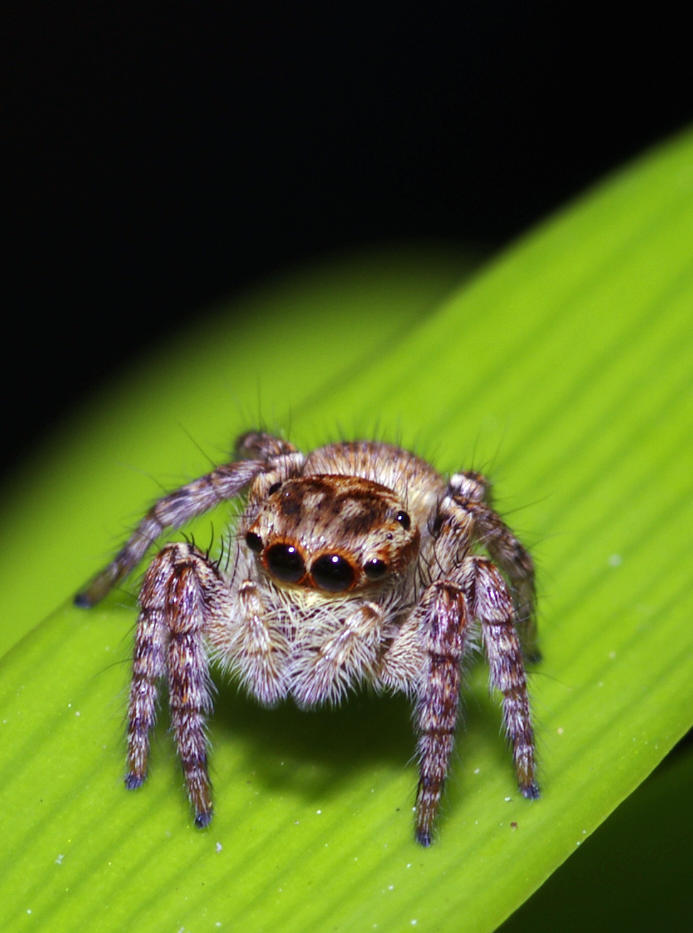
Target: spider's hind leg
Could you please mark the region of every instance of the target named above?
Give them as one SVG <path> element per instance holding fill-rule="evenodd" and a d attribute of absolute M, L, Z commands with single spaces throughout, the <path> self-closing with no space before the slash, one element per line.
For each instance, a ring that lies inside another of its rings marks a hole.
<path fill-rule="evenodd" d="M 529 662 L 538 662 L 541 658 L 538 643 L 536 616 L 535 572 L 531 555 L 491 506 L 491 482 L 480 473 L 469 471 L 456 474 L 451 477 L 448 489 L 455 502 L 472 517 L 475 539 L 486 548 L 492 559 L 507 577 L 515 611 L 515 623 L 520 637 L 525 658 Z"/>

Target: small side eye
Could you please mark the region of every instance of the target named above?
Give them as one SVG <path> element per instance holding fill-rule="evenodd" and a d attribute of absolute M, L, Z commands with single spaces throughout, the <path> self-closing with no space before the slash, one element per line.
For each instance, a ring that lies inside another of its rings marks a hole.
<path fill-rule="evenodd" d="M 271 484 L 268 490 L 268 494 L 270 495 L 276 492 L 280 489 L 282 485 L 282 481 L 278 481 L 272 484 Z"/>
<path fill-rule="evenodd" d="M 246 544 L 251 551 L 258 553 L 262 551 L 263 547 L 263 542 L 259 535 L 253 532 L 248 532 L 245 537 Z"/>
<path fill-rule="evenodd" d="M 411 523 L 410 517 L 408 513 L 404 511 L 398 511 L 395 517 L 395 519 L 405 530 L 409 530 Z"/>
<path fill-rule="evenodd" d="M 321 589 L 331 592 L 338 592 L 348 589 L 354 581 L 354 571 L 348 560 L 337 554 L 325 554 L 315 560 L 311 566 L 311 574 L 316 585 Z"/>
<path fill-rule="evenodd" d="M 386 562 L 378 558 L 374 558 L 367 561 L 364 566 L 365 575 L 371 580 L 376 580 L 381 578 L 385 575 L 387 568 Z"/>

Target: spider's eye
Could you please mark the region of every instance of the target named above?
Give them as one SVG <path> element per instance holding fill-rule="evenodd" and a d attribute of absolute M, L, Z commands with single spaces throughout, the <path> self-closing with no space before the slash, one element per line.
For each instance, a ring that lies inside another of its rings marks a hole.
<path fill-rule="evenodd" d="M 387 568 L 386 562 L 378 558 L 374 558 L 367 561 L 364 566 L 364 571 L 367 577 L 371 580 L 376 580 L 381 578 L 385 575 Z"/>
<path fill-rule="evenodd" d="M 338 592 L 349 588 L 354 581 L 354 571 L 348 560 L 337 554 L 325 554 L 315 560 L 311 567 L 311 574 L 315 583 L 319 588 L 331 592 Z"/>
<path fill-rule="evenodd" d="M 272 484 L 271 484 L 268 490 L 268 494 L 270 495 L 276 492 L 280 489 L 282 485 L 282 481 L 278 481 Z"/>
<path fill-rule="evenodd" d="M 262 539 L 255 533 L 249 531 L 245 537 L 246 544 L 251 551 L 258 553 L 262 551 L 263 545 Z"/>
<path fill-rule="evenodd" d="M 305 575 L 305 567 L 303 559 L 295 546 L 284 544 L 276 544 L 269 548 L 265 555 L 268 567 L 273 576 L 282 582 L 293 583 L 297 582 Z"/>
<path fill-rule="evenodd" d="M 395 519 L 405 530 L 409 530 L 411 523 L 410 517 L 408 513 L 404 511 L 398 511 L 395 517 Z"/>

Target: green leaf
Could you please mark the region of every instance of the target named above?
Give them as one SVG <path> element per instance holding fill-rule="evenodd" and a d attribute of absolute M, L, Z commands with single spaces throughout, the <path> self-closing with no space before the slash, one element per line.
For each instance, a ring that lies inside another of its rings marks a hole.
<path fill-rule="evenodd" d="M 2 571 L 11 611 L 1 677 L 5 851 L 0 896 L 7 928 L 180 930 L 353 929 L 492 930 L 531 894 L 653 769 L 693 721 L 693 636 L 690 583 L 691 470 L 686 454 L 691 437 L 690 310 L 693 299 L 693 136 L 684 135 L 610 180 L 494 262 L 444 302 L 452 265 L 414 258 L 307 275 L 243 299 L 231 324 L 221 311 L 130 376 L 126 387 L 95 403 L 73 435 L 55 441 L 21 478 L 32 492 L 8 496 L 15 504 L 3 523 L 14 554 Z M 170 741 L 161 726 L 154 745 L 150 780 L 134 795 L 122 790 L 124 710 L 134 616 L 132 595 L 122 591 L 91 613 L 65 606 L 40 620 L 95 570 L 157 490 L 149 475 L 168 486 L 208 468 L 186 432 L 218 461 L 234 435 L 261 415 L 305 448 L 347 433 L 397 438 L 448 471 L 473 466 L 492 474 L 498 506 L 532 548 L 538 561 L 543 662 L 531 675 L 544 796 L 535 803 L 519 797 L 499 729 L 498 700 L 487 695 L 484 664 L 476 665 L 466 690 L 466 715 L 433 848 L 424 851 L 412 842 L 412 808 L 416 779 L 407 703 L 363 695 L 335 711 L 262 710 L 222 683 L 211 728 L 217 816 L 207 832 L 193 829 Z"/>
<path fill-rule="evenodd" d="M 581 933 L 585 930 L 631 930 L 652 929 L 655 924 L 668 931 L 689 930 L 693 897 L 691 890 L 690 828 L 693 823 L 693 803 L 690 792 L 693 781 L 693 754 L 675 751 L 598 829 L 585 843 L 502 927 L 503 933 L 552 933 L 559 928 L 564 933 Z"/>

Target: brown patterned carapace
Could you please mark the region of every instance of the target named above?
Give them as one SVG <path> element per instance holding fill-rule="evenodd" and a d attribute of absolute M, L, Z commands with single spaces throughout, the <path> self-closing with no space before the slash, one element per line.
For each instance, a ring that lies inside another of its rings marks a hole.
<path fill-rule="evenodd" d="M 260 702 L 269 705 L 289 696 L 302 706 L 339 702 L 349 690 L 361 684 L 405 692 L 413 698 L 419 766 L 416 838 L 428 846 L 453 748 L 458 713 L 462 658 L 480 638 L 489 661 L 491 685 L 503 694 L 503 723 L 511 744 L 520 791 L 528 798 L 537 797 L 533 738 L 523 655 L 536 656 L 533 565 L 528 553 L 488 503 L 489 484 L 479 473 L 458 473 L 446 481 L 427 462 L 395 446 L 373 442 L 337 443 L 304 455 L 283 439 L 252 431 L 237 441 L 238 458 L 166 496 L 155 503 L 114 559 L 75 600 L 79 606 L 93 606 L 140 561 L 150 544 L 168 527 L 175 527 L 247 489 L 247 504 L 232 538 L 230 558 L 222 565 L 188 543 L 170 543 L 152 560 L 142 584 L 128 715 L 128 788 L 139 787 L 146 778 L 150 731 L 154 722 L 159 680 L 168 681 L 172 726 L 197 824 L 205 827 L 213 817 L 204 722 L 211 709 L 208 668 L 210 655 L 231 671 Z M 476 553 L 481 546 L 491 559 Z"/>
<path fill-rule="evenodd" d="M 362 477 L 326 474 L 287 480 L 271 493 L 246 533 L 246 544 L 260 556 L 263 567 L 278 582 L 316 588 L 330 593 L 343 593 L 379 583 L 385 573 L 397 574 L 409 561 L 419 542 L 419 528 L 412 528 L 410 518 L 393 492 L 382 485 Z"/>

